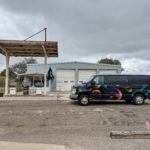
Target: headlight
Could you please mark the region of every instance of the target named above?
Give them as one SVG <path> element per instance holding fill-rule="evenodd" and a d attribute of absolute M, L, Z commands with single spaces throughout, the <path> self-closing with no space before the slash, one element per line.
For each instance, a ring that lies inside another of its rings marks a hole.
<path fill-rule="evenodd" d="M 72 90 L 72 94 L 76 94 L 76 89 L 74 87 Z"/>

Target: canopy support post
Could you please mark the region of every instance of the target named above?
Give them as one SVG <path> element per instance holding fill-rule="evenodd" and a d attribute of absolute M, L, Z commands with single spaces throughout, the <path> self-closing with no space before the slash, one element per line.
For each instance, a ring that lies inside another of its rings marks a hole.
<path fill-rule="evenodd" d="M 43 44 L 42 46 L 43 50 L 45 58 L 45 59 L 44 63 L 47 64 L 47 55 L 46 50 Z"/>
<path fill-rule="evenodd" d="M 44 63 L 47 64 L 47 56 L 45 56 L 45 60 Z"/>
<path fill-rule="evenodd" d="M 0 49 L 5 53 L 6 63 L 5 77 L 5 95 L 7 96 L 9 92 L 9 62 L 10 56 L 8 54 L 7 50 L 1 46 L 0 45 Z"/>
<path fill-rule="evenodd" d="M 6 70 L 5 77 L 6 75 L 5 82 L 5 95 L 8 95 L 9 87 L 9 56 L 7 52 L 6 53 Z"/>
<path fill-rule="evenodd" d="M 46 95 L 47 94 L 46 89 L 47 81 L 46 74 L 44 74 L 44 95 Z"/>

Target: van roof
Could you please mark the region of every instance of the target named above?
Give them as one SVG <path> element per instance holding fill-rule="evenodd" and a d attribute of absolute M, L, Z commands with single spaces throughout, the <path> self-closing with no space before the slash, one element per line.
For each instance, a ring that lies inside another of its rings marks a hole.
<path fill-rule="evenodd" d="M 94 76 L 99 75 L 103 76 L 101 75 L 105 76 L 107 75 L 110 76 L 108 75 L 115 76 L 119 76 L 117 75 L 122 76 L 126 75 L 137 76 L 150 76 L 150 75 L 146 74 L 97 74 Z"/>

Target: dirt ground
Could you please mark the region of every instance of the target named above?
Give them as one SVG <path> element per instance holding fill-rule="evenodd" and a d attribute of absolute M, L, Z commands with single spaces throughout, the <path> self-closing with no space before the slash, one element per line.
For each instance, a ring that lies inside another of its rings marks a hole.
<path fill-rule="evenodd" d="M 18 142 L 27 143 L 33 143 L 52 144 L 65 145 L 66 149 L 77 150 L 97 150 L 101 149 L 106 150 L 150 150 L 150 140 L 132 139 L 112 139 L 109 137 L 110 131 L 115 130 L 125 131 L 128 130 L 145 130 L 144 126 L 146 119 L 150 119 L 150 102 L 147 101 L 144 105 L 140 106 L 136 106 L 131 104 L 126 104 L 123 102 L 95 103 L 85 107 L 79 106 L 76 102 L 66 101 L 0 101 L 0 141 Z"/>

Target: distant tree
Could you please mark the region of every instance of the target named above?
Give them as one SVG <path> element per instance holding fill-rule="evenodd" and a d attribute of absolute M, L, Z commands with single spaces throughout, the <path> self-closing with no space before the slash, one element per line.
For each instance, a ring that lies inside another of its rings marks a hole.
<path fill-rule="evenodd" d="M 5 77 L 1 76 L 0 75 L 0 93 L 2 89 L 1 88 L 4 88 L 5 84 Z"/>
<path fill-rule="evenodd" d="M 9 75 L 11 78 L 15 78 L 17 76 L 16 73 L 13 72 L 11 68 L 9 68 Z M 6 70 L 4 69 L 0 74 L 0 76 L 4 77 L 5 75 Z"/>
<path fill-rule="evenodd" d="M 10 77 L 16 77 L 16 74 L 21 74 L 26 72 L 27 70 L 27 64 L 36 64 L 37 63 L 36 59 L 32 58 L 25 58 L 24 60 L 11 66 L 9 69 L 9 73 Z M 0 74 L 1 76 L 5 76 L 5 70 L 6 72 L 5 68 Z"/>
<path fill-rule="evenodd" d="M 120 60 L 109 58 L 102 58 L 102 59 L 97 62 L 99 63 L 108 64 L 117 65 L 121 65 L 121 64 Z"/>

